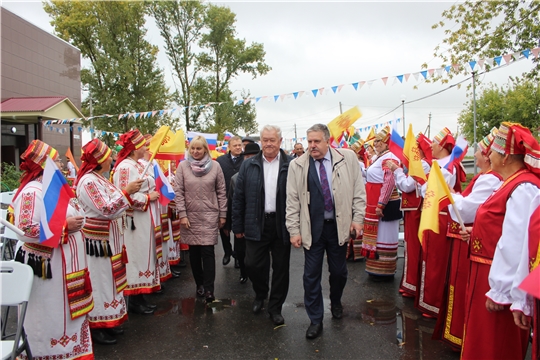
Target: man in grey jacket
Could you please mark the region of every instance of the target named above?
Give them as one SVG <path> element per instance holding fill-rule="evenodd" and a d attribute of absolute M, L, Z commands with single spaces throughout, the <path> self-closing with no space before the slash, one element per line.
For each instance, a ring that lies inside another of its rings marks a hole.
<path fill-rule="evenodd" d="M 297 248 L 303 245 L 305 258 L 303 279 L 304 287 L 304 304 L 311 323 L 306 333 L 307 339 L 314 339 L 322 333 L 322 323 L 324 312 L 321 282 L 324 253 L 326 252 L 330 276 L 330 296 L 332 317 L 341 320 L 343 312 L 341 297 L 347 280 L 346 251 L 349 238 L 360 236 L 363 226 L 366 202 L 365 187 L 355 153 L 347 149 L 331 149 L 330 144 L 330 134 L 326 125 L 317 124 L 307 129 L 308 152 L 290 163 L 287 181 L 286 226 L 289 232 L 291 244 Z"/>

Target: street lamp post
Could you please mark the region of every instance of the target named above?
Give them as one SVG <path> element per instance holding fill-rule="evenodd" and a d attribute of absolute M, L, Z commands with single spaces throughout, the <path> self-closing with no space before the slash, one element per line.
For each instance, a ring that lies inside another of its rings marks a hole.
<path fill-rule="evenodd" d="M 87 91 L 88 92 L 89 100 L 90 124 L 91 139 L 94 139 L 94 133 L 93 114 L 93 109 L 92 96 L 90 90 L 89 85 L 87 85 L 82 88 L 83 91 Z"/>
<path fill-rule="evenodd" d="M 405 136 L 405 108 L 404 106 L 406 98 L 403 94 L 401 98 L 402 106 L 402 114 L 403 132 L 403 136 Z"/>

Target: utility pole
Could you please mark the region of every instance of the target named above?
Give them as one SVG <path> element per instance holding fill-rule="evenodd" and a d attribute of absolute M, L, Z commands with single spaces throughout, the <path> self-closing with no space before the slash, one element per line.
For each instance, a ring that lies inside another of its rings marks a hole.
<path fill-rule="evenodd" d="M 431 139 L 430 135 L 431 123 L 431 113 L 429 113 L 428 123 L 427 132 L 428 135 L 426 136 L 430 139 Z"/>
<path fill-rule="evenodd" d="M 342 114 L 343 113 L 342 108 L 342 104 L 343 103 L 339 102 L 340 114 Z"/>
<path fill-rule="evenodd" d="M 473 87 L 473 121 L 474 147 L 474 151 L 476 154 L 477 148 L 477 134 L 476 109 L 476 101 L 475 90 L 476 82 L 475 84 L 476 78 L 476 72 L 472 71 Z M 478 174 L 477 173 L 477 168 L 478 167 L 474 166 L 474 175 Z"/>
<path fill-rule="evenodd" d="M 294 141 L 298 142 L 297 131 L 297 127 L 295 122 L 294 126 L 294 130 L 295 138 L 296 140 Z"/>
<path fill-rule="evenodd" d="M 94 131 L 93 116 L 93 110 L 92 95 L 90 91 L 89 92 L 89 102 L 90 120 L 90 126 L 91 136 L 91 140 L 94 139 L 95 129 Z"/>

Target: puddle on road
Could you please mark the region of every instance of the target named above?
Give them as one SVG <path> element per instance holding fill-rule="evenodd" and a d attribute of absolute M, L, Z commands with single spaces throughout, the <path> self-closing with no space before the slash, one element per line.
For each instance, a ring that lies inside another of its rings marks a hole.
<path fill-rule="evenodd" d="M 362 305 L 361 312 L 361 317 L 362 321 L 374 326 L 388 327 L 387 337 L 389 341 L 394 342 L 403 350 L 402 359 L 407 359 L 430 358 L 436 353 L 440 353 L 441 347 L 445 347 L 439 342 L 431 339 L 436 322 L 434 319 L 424 319 L 418 311 L 409 305 L 405 305 L 404 309 L 399 309 L 396 305 L 395 300 L 384 300 L 372 299 L 367 301 Z M 448 348 L 448 356 L 453 355 Z M 392 334 L 395 328 L 395 335 Z"/>
<path fill-rule="evenodd" d="M 159 316 L 174 314 L 189 315 L 201 315 L 209 312 L 216 313 L 237 305 L 236 299 L 217 299 L 211 303 L 207 304 L 205 300 L 192 297 L 188 298 L 179 299 L 170 299 L 164 308 L 160 307 L 159 306 L 154 315 Z"/>

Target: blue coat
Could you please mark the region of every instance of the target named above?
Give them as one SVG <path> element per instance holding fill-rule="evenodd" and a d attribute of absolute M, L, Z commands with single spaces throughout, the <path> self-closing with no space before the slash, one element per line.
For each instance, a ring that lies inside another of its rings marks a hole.
<path fill-rule="evenodd" d="M 232 211 L 232 231 L 236 234 L 244 233 L 245 239 L 253 241 L 260 241 L 264 225 L 264 212 L 265 197 L 263 167 L 262 151 L 255 156 L 243 162 L 237 177 L 233 200 Z M 290 242 L 289 234 L 285 227 L 286 183 L 288 173 L 288 169 L 291 158 L 282 150 L 280 150 L 280 167 L 278 176 L 278 180 L 276 200 L 276 218 L 277 232 L 280 239 L 286 244 Z"/>

